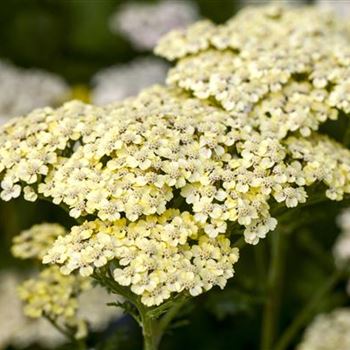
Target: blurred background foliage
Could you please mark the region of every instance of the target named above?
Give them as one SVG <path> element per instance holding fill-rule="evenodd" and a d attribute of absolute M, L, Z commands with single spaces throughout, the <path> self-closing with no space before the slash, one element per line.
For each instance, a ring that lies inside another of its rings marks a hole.
<path fill-rule="evenodd" d="M 108 24 L 111 14 L 128 1 L 124 0 L 12 0 L 10 1 L 2 1 L 0 5 L 0 56 L 9 59 L 15 64 L 25 67 L 40 67 L 59 74 L 72 84 L 87 83 L 93 74 L 102 68 L 120 62 L 126 62 L 143 53 L 135 51 L 128 41 L 120 35 L 114 34 L 110 31 Z M 223 22 L 234 14 L 243 4 L 238 1 L 230 0 L 197 0 L 201 15 L 211 19 L 216 22 Z M 143 2 L 154 3 L 155 1 L 150 0 Z"/>
<path fill-rule="evenodd" d="M 121 35 L 111 32 L 109 25 L 110 16 L 128 0 L 6 0 L 0 2 L 0 59 L 8 60 L 18 66 L 26 68 L 37 67 L 60 75 L 71 85 L 88 85 L 93 75 L 103 68 L 120 63 L 126 63 L 146 53 L 135 49 L 129 41 Z M 258 349 L 263 304 L 267 286 L 267 273 L 271 240 L 271 235 L 256 247 L 242 250 L 242 257 L 237 265 L 236 276 L 224 291 L 214 290 L 196 299 L 183 311 L 180 320 L 165 338 L 161 349 L 168 350 L 186 349 L 217 350 L 225 349 L 250 350 Z M 338 231 L 334 220 L 340 209 L 340 204 L 330 203 L 318 206 L 305 212 L 300 212 L 299 218 L 301 222 L 304 215 L 307 223 L 302 229 L 297 225 L 295 231 L 284 238 L 285 242 L 282 291 L 284 296 L 280 329 L 289 324 L 296 311 L 303 305 L 334 268 L 330 252 Z M 2 269 L 16 266 L 21 270 L 28 269 L 28 265 L 10 257 L 10 243 L 13 236 L 23 229 L 44 221 L 62 223 L 68 228 L 73 222 L 66 213 L 46 202 L 31 204 L 19 199 L 9 203 L 0 202 L 0 265 Z M 98 350 L 136 350 L 141 348 L 140 331 L 131 319 L 124 317 L 113 324 L 101 335 L 91 335 L 90 344 Z M 228 19 L 245 4 L 243 0 L 196 0 L 201 15 L 219 23 Z M 325 303 L 319 305 L 320 311 L 332 309 L 337 306 L 349 304 L 345 294 L 345 286 L 341 284 Z M 102 337 L 102 343 L 96 347 L 96 337 Z M 29 349 L 39 349 L 38 345 L 34 345 Z M 340 130 L 332 130 L 336 134 Z"/>

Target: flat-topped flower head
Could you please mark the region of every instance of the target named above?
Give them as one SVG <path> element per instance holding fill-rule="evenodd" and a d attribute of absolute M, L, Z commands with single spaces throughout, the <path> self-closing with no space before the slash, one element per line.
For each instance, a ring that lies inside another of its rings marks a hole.
<path fill-rule="evenodd" d="M 329 14 L 321 12 L 318 20 L 314 22 L 315 9 L 249 8 L 223 26 L 216 26 L 208 22 L 199 22 L 185 32 L 170 33 L 159 45 L 157 51 L 166 57 L 180 59 L 169 73 L 168 87 L 157 85 L 143 91 L 138 96 L 105 106 L 98 107 L 72 101 L 57 109 L 44 108 L 9 123 L 0 130 L 0 195 L 5 201 L 23 194 L 26 200 L 45 198 L 65 208 L 71 216 L 84 223 L 71 229 L 69 234 L 59 237 L 43 259 L 44 263 L 57 263 L 62 273 L 69 274 L 77 269 L 84 277 L 108 270 L 118 284 L 126 286 L 147 306 L 158 305 L 176 293 L 200 294 L 216 285 L 222 287 L 233 274 L 233 266 L 238 258 L 238 252 L 231 243 L 231 233 L 243 231 L 245 241 L 254 245 L 277 226 L 276 212 L 305 203 L 315 190 L 333 200 L 340 200 L 350 192 L 350 151 L 331 138 L 318 132 L 319 125 L 330 119 L 336 119 L 339 111 L 350 112 L 348 104 L 348 34 L 343 24 L 335 22 Z"/>
<path fill-rule="evenodd" d="M 350 79 L 349 57 L 350 51 L 350 37 L 345 21 L 336 18 L 335 14 L 314 7 L 303 7 L 293 8 L 270 6 L 262 7 L 246 7 L 225 24 L 216 26 L 208 21 L 202 21 L 191 26 L 186 30 L 179 30 L 171 32 L 161 39 L 155 50 L 156 53 L 170 60 L 178 60 L 174 68 L 170 70 L 167 80 L 168 84 L 188 90 L 201 99 L 213 99 L 228 112 L 258 128 L 262 134 L 282 138 L 289 132 L 299 131 L 303 136 L 307 136 L 327 119 L 336 119 L 339 110 L 350 113 L 349 85 Z"/>
<path fill-rule="evenodd" d="M 97 269 L 106 265 L 110 261 L 114 259 L 118 261 L 119 267 L 113 269 L 113 279 L 123 286 L 129 286 L 132 292 L 141 296 L 141 301 L 148 306 L 159 305 L 174 293 L 187 292 L 194 296 L 198 295 L 216 285 L 222 288 L 226 285 L 227 279 L 233 276 L 233 265 L 238 261 L 238 249 L 231 247 L 229 239 L 222 235 L 212 238 L 200 232 L 193 216 L 187 212 L 182 213 L 178 210 L 168 210 L 161 215 L 152 215 L 143 220 L 129 223 L 124 218 L 111 223 L 106 223 L 100 220 L 91 221 L 74 227 L 68 235 L 58 238 L 43 260 L 44 263 L 56 263 L 61 265 L 61 273 L 69 274 L 77 268 L 82 276 L 89 276 Z"/>
<path fill-rule="evenodd" d="M 48 108 L 37 110 L 4 126 L 0 134 L 1 197 L 6 200 L 19 196 L 22 190 L 26 199 L 35 200 L 39 197 L 51 198 L 52 202 L 67 207 L 71 216 L 77 218 L 93 214 L 103 221 L 113 222 L 123 217 L 132 222 L 150 215 L 162 215 L 168 207 L 178 209 L 184 205 L 192 213 L 197 224 L 211 238 L 225 233 L 229 221 L 243 226 L 247 242 L 256 243 L 277 225 L 271 217 L 270 208 L 271 199 L 292 208 L 307 200 L 306 186 L 322 182 L 328 187 L 326 195 L 332 199 L 340 200 L 344 194 L 350 192 L 349 182 L 350 152 L 332 140 L 314 132 L 305 136 L 296 132 L 281 139 L 275 135 L 266 136 L 255 124 L 229 113 L 215 104 L 192 97 L 178 89 L 154 86 L 134 98 L 103 107 L 96 107 L 77 102 L 71 102 L 56 110 Z M 266 116 L 260 120 L 270 119 Z"/>

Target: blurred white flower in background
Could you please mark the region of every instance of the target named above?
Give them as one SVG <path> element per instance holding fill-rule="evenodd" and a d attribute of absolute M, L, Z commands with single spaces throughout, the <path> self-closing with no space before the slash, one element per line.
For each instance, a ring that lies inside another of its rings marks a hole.
<path fill-rule="evenodd" d="M 327 314 L 318 315 L 305 331 L 303 339 L 301 343 L 297 348 L 297 350 L 346 350 L 350 349 L 350 308 L 344 308 L 340 309 L 337 309 Z"/>
<path fill-rule="evenodd" d="M 12 117 L 28 113 L 35 108 L 43 107 L 56 104 L 63 101 L 65 97 L 69 92 L 69 88 L 62 78 L 54 74 L 37 69 L 23 69 L 6 62 L 0 60 L 0 124 L 2 124 Z"/>
<path fill-rule="evenodd" d="M 21 310 L 21 304 L 20 300 L 16 296 L 16 287 L 20 279 L 15 274 L 8 272 L 4 273 L 4 271 L 0 276 L 0 330 L 1 328 L 0 337 L 0 347 L 1 349 L 8 345 L 11 341 L 11 340 L 24 323 L 25 320 Z"/>
<path fill-rule="evenodd" d="M 185 0 L 167 0 L 152 4 L 136 2 L 130 2 L 121 6 L 111 18 L 110 23 L 110 27 L 113 32 L 122 33 L 137 49 L 144 50 L 151 50 L 155 45 L 161 36 L 173 29 L 187 26 L 199 18 L 199 12 L 196 4 Z"/>
<path fill-rule="evenodd" d="M 120 317 L 123 313 L 122 309 L 118 308 L 114 306 L 108 306 L 107 303 L 111 303 L 113 302 L 120 301 L 121 297 L 112 294 L 108 294 L 105 288 L 99 286 L 95 286 L 95 287 L 84 292 L 78 297 L 78 301 L 80 306 L 78 316 L 83 319 L 88 320 L 88 323 L 91 330 L 96 331 L 100 331 L 106 328 L 111 321 Z"/>
<path fill-rule="evenodd" d="M 29 319 L 24 319 L 22 323 L 17 325 L 15 332 L 15 335 L 13 335 L 8 343 L 19 348 L 25 348 L 32 344 L 38 344 L 45 348 L 55 348 L 67 342 L 67 339 L 46 320 L 44 319 L 39 319 L 35 320 Z"/>
<path fill-rule="evenodd" d="M 95 75 L 92 80 L 93 89 L 92 90 L 92 102 L 98 105 L 102 105 L 121 100 L 127 97 L 135 95 L 138 93 L 144 88 L 150 85 L 163 82 L 165 79 L 169 66 L 164 62 L 158 58 L 148 57 L 136 59 L 130 63 L 113 66 L 102 70 Z"/>
<path fill-rule="evenodd" d="M 37 344 L 47 348 L 53 348 L 65 343 L 68 340 L 59 332 L 45 319 L 31 319 L 24 316 L 21 303 L 17 295 L 17 287 L 22 279 L 13 270 L 0 273 L 0 350 L 10 345 L 22 348 L 26 347 L 32 344 Z M 81 307 L 79 311 L 79 316 L 87 320 L 92 331 L 99 331 L 104 329 L 112 319 L 118 318 L 122 313 L 121 309 L 111 306 L 107 306 L 106 303 L 117 301 L 117 297 L 109 294 L 102 287 L 96 286 L 95 288 L 85 291 L 79 298 L 79 304 Z"/>
<path fill-rule="evenodd" d="M 333 253 L 337 266 L 341 267 L 350 262 L 350 207 L 342 211 L 340 215 L 338 215 L 337 219 L 337 223 L 341 231 L 341 232 L 336 241 L 333 248 Z"/>
<path fill-rule="evenodd" d="M 341 231 L 341 232 L 336 241 L 333 248 L 333 253 L 336 264 L 341 268 L 349 265 L 350 261 L 350 208 L 346 208 L 338 215 L 337 219 L 337 223 Z M 350 294 L 350 278 L 347 283 L 347 287 L 346 289 L 349 296 Z"/>
<path fill-rule="evenodd" d="M 301 5 L 305 5 L 305 0 L 241 0 L 241 5 L 242 7 L 247 6 L 252 6 L 250 5 L 259 6 L 263 6 L 269 4 L 274 3 L 277 5 L 297 6 Z"/>
<path fill-rule="evenodd" d="M 350 14 L 350 1 L 348 0 L 317 0 L 316 3 L 317 5 L 326 9 L 329 9 L 334 11 L 337 15 L 342 17 L 345 18 L 349 16 Z"/>

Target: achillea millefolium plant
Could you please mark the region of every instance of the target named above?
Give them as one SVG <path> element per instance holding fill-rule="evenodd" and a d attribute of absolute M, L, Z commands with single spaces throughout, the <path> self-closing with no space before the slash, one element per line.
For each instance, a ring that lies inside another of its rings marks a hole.
<path fill-rule="evenodd" d="M 217 286 L 224 288 L 228 279 L 234 277 L 234 266 L 239 258 L 239 251 L 245 243 L 255 245 L 269 233 L 278 236 L 278 221 L 293 220 L 294 207 L 305 207 L 327 200 L 341 201 L 350 195 L 350 152 L 347 148 L 349 133 L 345 132 L 343 143 L 318 130 L 325 123 L 350 113 L 350 36 L 348 26 L 330 13 L 313 8 L 269 7 L 247 8 L 222 26 L 204 20 L 184 30 L 171 32 L 161 40 L 154 52 L 176 63 L 168 72 L 167 85 L 150 87 L 136 97 L 102 107 L 72 101 L 57 109 L 45 108 L 13 120 L 0 129 L 1 198 L 6 201 L 21 195 L 28 201 L 44 199 L 64 208 L 78 223 L 65 234 L 58 228 L 30 231 L 15 239 L 13 252 L 21 258 L 36 257 L 53 266 L 45 267 L 38 280 L 23 284 L 19 291 L 31 316 L 46 316 L 72 337 L 82 338 L 81 325 L 75 318 L 75 298 L 87 281 L 93 279 L 110 291 L 123 297 L 126 302 L 118 303 L 138 321 L 143 330 L 144 350 L 158 349 L 163 334 L 182 306 L 192 298 Z M 48 283 L 54 283 L 60 296 L 64 289 L 57 287 L 63 282 L 72 293 L 64 296 L 69 306 L 63 313 L 55 303 L 61 298 L 53 298 L 50 310 L 41 310 L 44 306 L 33 301 L 38 290 L 52 290 Z M 273 349 L 272 318 L 268 308 L 262 345 L 265 350 Z"/>

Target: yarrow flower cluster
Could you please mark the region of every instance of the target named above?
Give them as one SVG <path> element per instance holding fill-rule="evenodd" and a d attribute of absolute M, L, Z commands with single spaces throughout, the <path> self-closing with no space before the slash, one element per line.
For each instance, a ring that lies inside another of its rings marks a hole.
<path fill-rule="evenodd" d="M 129 39 L 136 48 L 142 50 L 152 50 L 162 35 L 175 28 L 185 27 L 199 18 L 197 6 L 192 2 L 184 0 L 183 1 L 169 0 L 162 1 L 152 4 L 137 2 L 131 2 L 121 6 L 111 18 L 110 23 L 110 27 L 113 32 L 117 33 L 119 32 Z"/>
<path fill-rule="evenodd" d="M 85 337 L 89 330 L 96 331 L 103 330 L 111 320 L 120 317 L 121 313 L 108 306 L 107 303 L 116 301 L 117 299 L 106 292 L 102 287 L 96 286 L 92 286 L 91 280 L 77 275 L 64 276 L 59 270 L 58 266 L 51 266 L 43 270 L 39 275 L 21 283 L 18 289 L 18 293 L 23 305 L 24 314 L 32 320 L 27 319 L 15 325 L 16 331 L 21 329 L 22 335 L 22 343 L 28 344 L 31 338 L 34 338 L 33 342 L 41 337 L 37 334 L 48 333 L 52 333 L 56 335 L 51 337 L 56 339 L 55 344 L 65 342 L 64 338 L 60 337 L 42 322 L 41 318 L 46 318 L 61 328 L 72 334 L 75 338 L 79 339 Z M 13 337 L 14 333 L 10 338 L 13 343 Z"/>
<path fill-rule="evenodd" d="M 55 348 L 67 342 L 66 337 L 61 333 L 46 320 L 43 318 L 32 318 L 26 317 L 23 313 L 21 302 L 17 295 L 18 284 L 20 284 L 23 277 L 14 271 L 5 270 L 0 275 L 0 325 L 1 329 L 0 336 L 0 348 L 4 349 L 11 345 L 17 348 L 26 348 L 31 345 L 38 344 L 45 348 Z M 120 317 L 120 314 L 114 309 L 104 304 L 115 300 L 115 297 L 112 298 L 103 288 L 97 286 L 91 289 L 85 290 L 77 297 L 79 306 L 77 316 L 81 319 L 86 320 L 88 327 L 94 331 L 99 331 L 105 329 L 106 325 L 114 318 Z"/>
<path fill-rule="evenodd" d="M 92 103 L 99 105 L 104 105 L 111 102 L 118 101 L 137 94 L 143 89 L 154 84 L 163 82 L 165 78 L 168 67 L 166 63 L 156 58 L 146 57 L 136 59 L 130 63 L 117 65 L 104 69 L 95 74 L 95 75 L 92 79 L 93 90 L 92 88 Z"/>
<path fill-rule="evenodd" d="M 184 31 L 176 31 L 166 36 L 159 45 L 156 51 L 169 59 L 180 59 L 168 75 L 169 87 L 155 86 L 145 90 L 136 97 L 101 107 L 71 101 L 58 109 L 44 108 L 9 123 L 0 130 L 0 144 L 1 198 L 7 201 L 23 193 L 25 199 L 33 201 L 43 197 L 67 209 L 72 217 L 87 221 L 73 228 L 68 235 L 60 236 L 43 260 L 61 265 L 61 271 L 68 274 L 78 269 L 82 275 L 90 275 L 113 260 L 120 265 L 112 273 L 118 284 L 129 286 L 145 305 L 157 305 L 176 293 L 184 291 L 196 295 L 216 285 L 223 287 L 232 273 L 239 253 L 230 245 L 230 233 L 242 227 L 246 242 L 255 244 L 278 224 L 272 213 L 274 206 L 291 208 L 305 202 L 317 184 L 329 199 L 340 200 L 350 192 L 350 151 L 329 137 L 316 132 L 319 126 L 328 119 L 336 119 L 339 111 L 350 112 L 346 80 L 350 72 L 347 55 L 349 40 L 341 22 L 335 22 L 329 14 L 312 9 L 288 9 L 269 7 L 245 10 L 225 25 L 217 26 L 209 22 L 201 22 Z M 271 33 L 263 38 L 260 33 Z"/>
<path fill-rule="evenodd" d="M 170 297 L 171 293 L 186 291 L 195 296 L 217 285 L 223 288 L 228 278 L 233 277 L 233 265 L 238 259 L 238 248 L 230 248 L 230 241 L 221 234 L 213 240 L 206 235 L 199 233 L 195 220 L 191 214 L 177 210 L 168 210 L 159 216 L 148 216 L 143 220 L 128 224 L 125 219 L 118 220 L 109 225 L 99 220 L 86 222 L 80 226 L 73 227 L 70 234 L 57 240 L 43 260 L 44 263 L 57 263 L 62 265 L 61 272 L 67 274 L 78 268 L 83 277 L 93 274 L 94 268 L 106 265 L 109 260 L 117 259 L 120 266 L 113 271 L 114 280 L 123 286 L 130 286 L 132 292 L 141 296 L 141 301 L 147 306 L 158 305 Z"/>
<path fill-rule="evenodd" d="M 289 8 L 269 6 L 265 7 L 247 7 L 225 24 L 217 26 L 208 21 L 201 21 L 185 30 L 173 31 L 161 39 L 155 51 L 160 55 L 171 60 L 179 60 L 168 76 L 168 83 L 188 90 L 201 99 L 213 98 L 228 112 L 238 118 L 243 118 L 264 133 L 282 138 L 290 131 L 300 130 L 305 137 L 322 122 L 329 118 L 335 118 L 338 110 L 350 113 L 349 82 L 349 59 L 350 55 L 349 36 L 345 32 L 345 24 L 332 13 L 309 7 Z M 290 117 L 285 125 L 286 114 Z M 266 119 L 261 127 L 261 118 Z"/>
<path fill-rule="evenodd" d="M 77 102 L 68 103 L 56 111 L 48 108 L 31 113 L 28 117 L 15 120 L 4 127 L 0 139 L 1 160 L 0 166 L 3 170 L 1 198 L 7 200 L 19 196 L 22 190 L 26 199 L 35 200 L 38 195 L 51 198 L 55 204 L 65 204 L 74 218 L 94 213 L 101 220 L 114 221 L 125 215 L 128 220 L 135 221 L 144 215 L 161 214 L 172 204 L 175 192 L 192 211 L 197 224 L 212 238 L 226 231 L 228 220 L 245 227 L 246 240 L 250 243 L 255 243 L 277 225 L 275 220 L 271 218 L 269 201 L 271 197 L 289 207 L 293 207 L 306 201 L 307 195 L 304 187 L 323 181 L 329 188 L 326 193 L 331 199 L 339 199 L 350 190 L 349 182 L 350 152 L 330 139 L 315 133 L 307 138 L 297 134 L 289 136 L 284 140 L 264 136 L 252 127 L 229 115 L 223 110 L 206 101 L 201 101 L 177 90 L 156 86 L 129 100 L 102 108 L 90 106 Z"/>
<path fill-rule="evenodd" d="M 18 289 L 20 298 L 24 303 L 24 313 L 29 317 L 36 318 L 45 317 L 61 327 L 64 328 L 74 329 L 74 336 L 78 339 L 85 337 L 87 334 L 87 325 L 85 321 L 77 317 L 78 309 L 78 302 L 77 295 L 91 287 L 90 281 L 82 277 L 74 275 L 66 276 L 62 275 L 57 266 L 50 266 L 42 271 L 37 278 L 30 279 L 22 283 Z"/>
<path fill-rule="evenodd" d="M 340 308 L 342 309 L 337 309 L 327 314 L 322 314 L 316 317 L 314 321 L 309 325 L 305 333 L 302 341 L 297 348 L 297 350 L 319 350 L 350 349 L 350 336 L 349 332 L 350 322 L 350 308 Z"/>
<path fill-rule="evenodd" d="M 106 326 L 112 317 L 118 315 L 104 304 L 113 300 L 102 287 L 93 287 L 91 279 L 85 278 L 79 275 L 73 274 L 66 276 L 62 274 L 57 266 L 51 266 L 42 270 L 39 275 L 35 276 L 23 282 L 18 289 L 19 296 L 23 303 L 25 315 L 36 320 L 45 317 L 61 329 L 65 330 L 78 339 L 86 336 L 88 329 L 98 330 Z M 42 223 L 22 232 L 13 239 L 12 253 L 17 257 L 23 259 L 42 259 L 58 237 L 63 238 L 68 232 L 59 224 Z M 36 323 L 30 322 L 25 339 L 33 337 L 33 329 L 37 328 L 40 334 L 40 321 Z M 60 337 L 57 342 L 63 342 Z"/>
<path fill-rule="evenodd" d="M 24 69 L 16 67 L 9 63 L 1 61 L 0 64 L 0 122 L 3 123 L 12 117 L 25 114 L 36 108 L 57 104 L 63 101 L 69 90 L 68 85 L 59 77 L 51 73 L 36 69 Z"/>

